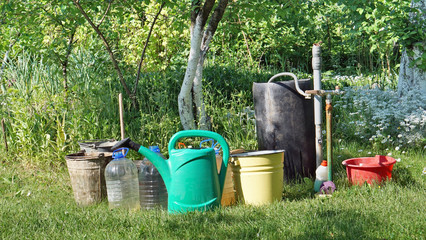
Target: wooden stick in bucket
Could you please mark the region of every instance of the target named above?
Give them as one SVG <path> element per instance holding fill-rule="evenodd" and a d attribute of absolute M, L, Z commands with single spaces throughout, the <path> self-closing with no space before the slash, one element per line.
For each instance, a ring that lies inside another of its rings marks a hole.
<path fill-rule="evenodd" d="M 125 137 L 124 127 L 123 112 L 123 106 L 122 95 L 120 92 L 119 97 L 119 112 L 120 122 L 121 136 L 122 141 Z"/>

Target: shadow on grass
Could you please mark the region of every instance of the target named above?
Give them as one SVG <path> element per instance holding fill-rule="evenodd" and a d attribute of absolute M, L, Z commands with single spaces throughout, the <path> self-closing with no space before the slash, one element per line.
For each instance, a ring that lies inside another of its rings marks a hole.
<path fill-rule="evenodd" d="M 291 182 L 284 182 L 283 199 L 286 199 L 292 201 L 296 200 L 311 199 L 315 197 L 315 194 L 313 190 L 315 178 L 300 178 L 300 179 L 289 181 Z M 332 164 L 333 180 L 336 186 L 337 190 L 349 186 L 345 166 L 342 165 L 342 161 L 352 158 L 357 157 L 350 152 L 346 150 L 342 150 L 338 151 L 335 150 L 335 152 Z"/>
<path fill-rule="evenodd" d="M 315 178 L 299 178 L 294 180 L 284 182 L 283 198 L 291 201 L 295 201 L 307 199 L 311 199 L 315 197 L 315 192 L 313 191 Z M 335 151 L 334 157 L 332 163 L 333 181 L 335 184 L 337 190 L 349 186 L 345 167 L 341 164 L 344 160 L 355 157 L 351 152 L 347 151 Z"/>
<path fill-rule="evenodd" d="M 413 176 L 412 174 L 406 167 L 397 165 L 397 166 L 394 167 L 392 173 L 392 181 L 393 181 L 398 185 L 405 187 L 419 187 L 420 185 Z"/>
<path fill-rule="evenodd" d="M 291 201 L 296 201 L 306 199 L 310 199 L 314 197 L 314 180 L 313 180 L 309 178 L 305 178 L 301 179 L 293 180 L 289 182 L 284 182 L 283 193 L 283 199 Z"/>
<path fill-rule="evenodd" d="M 368 234 L 372 230 L 370 226 L 378 226 L 377 221 L 371 216 L 359 212 L 355 210 L 327 209 L 322 210 L 320 209 L 315 218 L 308 219 L 308 222 L 298 236 L 292 239 L 368 239 L 372 239 Z"/>
<path fill-rule="evenodd" d="M 261 227 L 268 226 L 268 232 L 279 227 L 279 223 L 275 221 L 269 230 L 269 224 L 259 224 L 259 219 L 269 219 L 263 207 L 243 207 L 240 209 L 217 209 L 216 211 L 200 212 L 190 212 L 183 214 L 178 214 L 164 215 L 157 223 L 154 230 L 153 225 L 148 223 L 143 225 L 140 230 L 140 238 L 170 238 L 196 239 L 252 239 L 257 238 Z"/>
<path fill-rule="evenodd" d="M 140 230 L 140 237 L 144 238 L 159 237 L 187 238 L 208 239 L 311 239 L 371 239 L 368 234 L 377 231 L 378 223 L 374 217 L 356 210 L 336 209 L 332 206 L 321 206 L 305 210 L 301 210 L 302 215 L 290 207 L 288 209 L 281 204 L 277 204 L 272 207 L 239 207 L 228 210 L 224 209 L 217 211 L 206 213 L 190 213 L 183 215 L 173 215 L 165 216 L 159 221 L 154 230 L 152 224 L 143 224 Z"/>

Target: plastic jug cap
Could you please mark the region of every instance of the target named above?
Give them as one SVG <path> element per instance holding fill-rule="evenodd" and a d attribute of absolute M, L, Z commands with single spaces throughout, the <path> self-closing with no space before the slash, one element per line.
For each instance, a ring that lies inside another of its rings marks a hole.
<path fill-rule="evenodd" d="M 127 154 L 129 150 L 129 148 L 120 148 L 118 149 L 114 151 L 113 150 L 112 158 L 115 160 L 117 160 L 121 158 L 124 158 Z M 123 150 L 125 150 L 125 151 L 123 154 Z"/>
<path fill-rule="evenodd" d="M 325 160 L 323 160 L 321 164 L 321 166 L 327 166 L 327 161 Z"/>
<path fill-rule="evenodd" d="M 150 150 L 156 153 L 160 153 L 160 151 L 159 146 L 150 146 L 149 149 Z"/>

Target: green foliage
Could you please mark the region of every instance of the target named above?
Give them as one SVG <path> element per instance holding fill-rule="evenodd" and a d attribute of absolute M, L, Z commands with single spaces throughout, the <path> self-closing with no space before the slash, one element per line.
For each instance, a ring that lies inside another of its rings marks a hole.
<path fill-rule="evenodd" d="M 393 70 L 398 68 L 401 46 L 411 49 L 415 46 L 424 53 L 424 23 L 416 9 L 411 9 L 408 1 L 361 1 L 353 2 L 332 0 L 310 1 L 288 1 L 284 2 L 259 0 L 259 1 L 231 1 L 211 43 L 208 58 L 217 63 L 232 63 L 237 66 L 246 66 L 254 68 L 272 68 L 287 71 L 295 71 L 311 72 L 311 55 L 310 50 L 313 43 L 323 41 L 323 69 L 348 74 L 385 71 L 389 74 Z M 28 1 L 5 1 L 0 4 L 1 15 L 0 20 L 0 51 L 7 51 L 9 43 L 14 39 L 20 39 L 14 49 L 22 49 L 45 56 L 45 60 L 54 63 L 63 61 L 71 33 L 75 32 L 75 46 L 87 49 L 93 54 L 105 51 L 97 36 L 70 1 Z M 113 1 L 107 13 L 109 1 L 80 1 L 80 3 L 107 38 L 121 66 L 134 73 L 149 31 L 150 25 L 161 1 L 151 1 L 127 0 L 125 1 Z M 189 5 L 183 1 L 167 2 L 155 26 L 147 49 L 143 67 L 147 71 L 166 70 L 186 63 L 189 45 Z M 425 55 L 420 55 L 412 62 L 420 68 L 424 68 Z"/>
<path fill-rule="evenodd" d="M 10 60 L 1 85 L 1 118 L 5 118 L 9 151 L 16 157 L 24 161 L 64 161 L 64 155 L 78 150 L 78 140 L 119 138 L 120 133 L 118 117 L 118 94 L 121 88 L 110 69 L 94 63 L 107 60 L 107 55 L 90 56 L 86 50 L 76 49 L 76 53 L 70 59 L 69 79 L 70 81 L 68 99 L 63 98 L 63 87 L 57 80 L 60 76 L 60 70 L 57 66 L 47 64 L 36 57 L 26 54 Z M 129 100 L 125 98 L 125 134 L 143 145 L 159 145 L 166 155 L 168 139 L 176 132 L 180 130 L 178 107 L 176 101 L 184 69 L 180 71 L 170 70 L 163 73 L 143 73 L 138 93 L 140 110 L 136 112 L 131 109 Z M 249 92 L 252 81 L 262 81 L 266 76 L 248 71 L 237 71 L 225 68 L 206 68 L 206 81 L 211 82 L 206 87 L 206 107 L 212 119 L 214 130 L 228 134 L 233 143 L 231 147 L 252 149 L 256 148 L 252 102 Z M 230 91 L 219 91 L 220 86 L 228 86 Z M 235 131 L 236 126 L 243 127 L 241 131 Z M 0 148 L 4 150 L 4 145 L 0 143 Z M 35 145 L 38 151 L 33 151 Z"/>
<path fill-rule="evenodd" d="M 377 88 L 371 89 L 367 87 L 347 87 L 345 95 L 336 100 L 334 106 L 337 111 L 336 118 L 338 119 L 337 128 L 346 129 L 340 134 L 344 137 L 351 139 L 355 141 L 368 142 L 378 148 L 387 148 L 392 147 L 398 149 L 417 148 L 421 149 L 426 147 L 424 140 L 426 137 L 426 112 L 424 108 L 424 103 L 426 100 L 419 91 L 414 90 L 401 97 L 393 90 L 383 91 Z"/>

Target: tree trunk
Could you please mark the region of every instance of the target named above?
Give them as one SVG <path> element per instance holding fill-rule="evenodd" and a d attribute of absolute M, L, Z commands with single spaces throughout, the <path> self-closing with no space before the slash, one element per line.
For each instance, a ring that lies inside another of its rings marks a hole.
<path fill-rule="evenodd" d="M 198 126 L 199 129 L 209 129 L 210 125 L 209 118 L 206 113 L 203 99 L 202 86 L 202 80 L 203 66 L 208 47 L 226 8 L 229 0 L 220 0 L 211 17 L 208 25 L 205 31 L 203 31 L 205 25 L 208 17 L 214 5 L 215 1 L 213 0 L 207 0 L 202 8 L 200 2 L 193 2 L 193 10 L 191 14 L 191 47 L 188 60 L 188 64 L 185 75 L 178 98 L 179 112 L 182 125 L 184 129 L 194 129 Z M 196 121 L 195 116 L 197 116 L 198 122 Z"/>
<path fill-rule="evenodd" d="M 203 26 L 201 24 L 202 20 L 200 14 L 196 20 L 195 24 L 192 29 L 191 34 L 191 42 L 190 53 L 188 59 L 188 64 L 185 75 L 178 98 L 179 113 L 182 125 L 185 130 L 191 129 L 195 129 L 195 122 L 193 110 L 193 106 L 192 89 L 193 83 L 197 69 L 198 62 L 200 57 L 200 49 L 202 34 L 202 30 Z"/>
<path fill-rule="evenodd" d="M 197 66 L 197 70 L 195 76 L 193 86 L 193 95 L 194 103 L 196 110 L 197 117 L 198 123 L 198 128 L 204 130 L 209 130 L 210 128 L 210 124 L 208 120 L 209 119 L 205 111 L 205 105 L 203 99 L 202 84 L 202 80 L 203 66 L 205 58 L 205 54 L 202 53 L 200 56 L 199 61 Z"/>
<path fill-rule="evenodd" d="M 410 66 L 413 61 L 418 58 L 422 56 L 423 52 L 420 51 L 418 47 L 414 47 L 410 48 L 404 48 L 401 58 L 399 77 L 398 84 L 398 92 L 401 97 L 404 93 L 413 90 L 419 90 L 422 92 L 426 92 L 426 72 L 417 67 L 416 65 Z M 423 13 L 420 17 L 424 22 L 426 19 L 426 0 L 416 1 L 412 0 L 411 7 L 419 10 L 419 13 Z M 411 15 L 411 20 L 412 24 L 423 24 L 413 22 L 414 15 Z M 411 51 L 415 54 L 408 54 L 407 50 L 408 51 Z M 426 41 L 423 41 L 423 46 L 426 46 Z"/>

